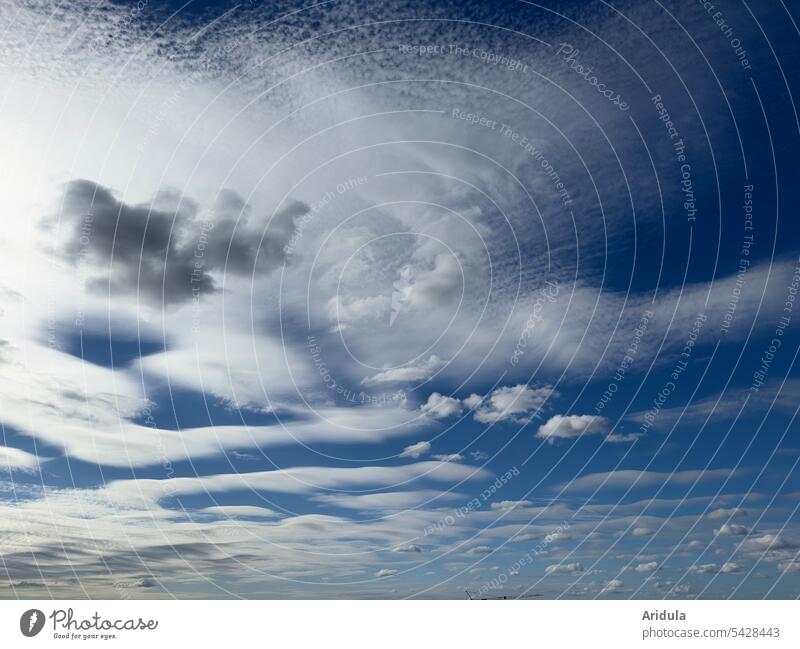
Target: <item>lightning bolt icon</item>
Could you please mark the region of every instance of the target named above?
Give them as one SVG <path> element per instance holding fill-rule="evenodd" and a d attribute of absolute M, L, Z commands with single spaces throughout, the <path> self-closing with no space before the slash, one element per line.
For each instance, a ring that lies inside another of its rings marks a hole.
<path fill-rule="evenodd" d="M 37 612 L 33 611 L 30 616 L 29 623 L 29 631 L 31 631 L 36 623 L 38 618 Z"/>

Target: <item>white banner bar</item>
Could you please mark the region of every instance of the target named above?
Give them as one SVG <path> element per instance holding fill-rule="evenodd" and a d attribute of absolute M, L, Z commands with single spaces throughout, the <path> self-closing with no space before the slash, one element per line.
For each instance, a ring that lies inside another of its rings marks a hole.
<path fill-rule="evenodd" d="M 578 647 L 630 647 L 678 645 L 693 646 L 800 647 L 800 602 L 789 601 L 419 601 L 8 601 L 0 604 L 0 647 L 86 646 L 95 642 L 117 647 L 191 647 L 195 643 L 205 647 L 365 647 L 462 647 L 553 646 Z"/>

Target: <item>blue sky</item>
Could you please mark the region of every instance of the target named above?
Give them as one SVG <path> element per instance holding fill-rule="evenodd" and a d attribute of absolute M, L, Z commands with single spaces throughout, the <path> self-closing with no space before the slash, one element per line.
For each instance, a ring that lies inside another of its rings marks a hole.
<path fill-rule="evenodd" d="M 0 597 L 149 597 L 448 598 L 510 596 L 553 598 L 796 598 L 800 592 L 798 377 L 800 238 L 798 223 L 797 11 L 780 3 L 381 3 L 94 3 L 9 3 L 0 10 L 4 47 L 0 109 L 5 155 L 0 304 Z"/>

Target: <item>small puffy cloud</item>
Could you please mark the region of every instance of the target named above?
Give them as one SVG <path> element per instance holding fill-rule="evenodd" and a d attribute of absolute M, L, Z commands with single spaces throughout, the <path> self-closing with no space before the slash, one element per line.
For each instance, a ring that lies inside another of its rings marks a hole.
<path fill-rule="evenodd" d="M 736 524 L 729 524 L 725 523 L 719 528 L 714 530 L 714 535 L 733 536 L 745 536 L 751 533 L 751 529 L 744 525 Z"/>
<path fill-rule="evenodd" d="M 483 401 L 483 397 L 473 393 L 468 397 L 463 400 L 463 404 L 468 408 L 473 409 L 478 407 Z"/>
<path fill-rule="evenodd" d="M 477 546 L 469 550 L 469 553 L 475 555 L 486 555 L 492 553 L 492 548 L 488 546 Z"/>
<path fill-rule="evenodd" d="M 695 565 L 690 567 L 690 572 L 702 574 L 731 573 L 741 572 L 743 568 L 741 565 L 733 562 L 727 562 L 719 566 L 713 563 Z"/>
<path fill-rule="evenodd" d="M 545 567 L 545 572 L 547 575 L 554 574 L 579 574 L 585 572 L 584 566 L 578 562 L 563 564 L 556 564 Z"/>
<path fill-rule="evenodd" d="M 412 544 L 406 544 L 394 548 L 392 551 L 398 553 L 417 553 L 421 552 L 421 548 L 419 546 Z"/>
<path fill-rule="evenodd" d="M 442 454 L 432 455 L 433 459 L 443 462 L 461 462 L 464 458 L 461 454 L 455 453 L 453 454 Z"/>
<path fill-rule="evenodd" d="M 554 532 L 547 534 L 544 538 L 544 543 L 552 543 L 571 540 L 573 539 L 573 536 L 567 533 L 563 532 Z"/>
<path fill-rule="evenodd" d="M 518 507 L 522 507 L 531 506 L 533 503 L 527 500 L 506 500 L 502 501 L 491 503 L 491 509 L 496 510 L 508 511 L 514 509 Z"/>
<path fill-rule="evenodd" d="M 658 569 L 658 564 L 655 560 L 650 562 L 642 563 L 637 565 L 634 569 L 636 573 L 648 573 L 653 572 Z"/>
<path fill-rule="evenodd" d="M 406 447 L 398 456 L 402 458 L 417 458 L 430 452 L 431 446 L 430 442 L 426 441 L 421 441 Z"/>
<path fill-rule="evenodd" d="M 608 420 L 603 417 L 588 415 L 555 415 L 538 429 L 536 436 L 553 443 L 558 439 L 571 439 L 590 434 L 604 434 L 609 432 L 610 428 Z"/>
<path fill-rule="evenodd" d="M 474 419 L 481 423 L 493 423 L 510 420 L 525 423 L 529 422 L 537 411 L 543 407 L 547 400 L 554 392 L 553 387 L 532 388 L 522 383 L 513 387 L 505 387 L 499 388 L 482 398 L 474 394 L 464 400 L 464 405 L 474 410 Z"/>
<path fill-rule="evenodd" d="M 440 419 L 459 415 L 462 410 L 461 402 L 457 399 L 442 395 L 437 392 L 433 392 L 429 397 L 426 403 L 421 406 L 420 410 L 425 414 L 436 419 Z"/>
<path fill-rule="evenodd" d="M 784 561 L 779 563 L 778 567 L 781 572 L 789 573 L 793 573 L 795 574 L 800 573 L 800 560 L 793 560 Z"/>
<path fill-rule="evenodd" d="M 643 527 L 638 527 L 633 529 L 631 535 L 634 537 L 647 537 L 651 536 L 654 532 L 652 529 Z"/>
<path fill-rule="evenodd" d="M 707 564 L 696 564 L 690 567 L 689 571 L 694 573 L 705 574 L 714 573 L 718 571 L 718 565 L 713 563 L 709 563 Z"/>
<path fill-rule="evenodd" d="M 601 591 L 601 592 L 605 593 L 612 592 L 616 592 L 622 589 L 623 585 L 623 581 L 616 579 L 612 579 L 605 584 Z"/>
<path fill-rule="evenodd" d="M 490 456 L 486 453 L 482 451 L 471 451 L 470 456 L 476 461 L 483 461 L 489 459 Z"/>
<path fill-rule="evenodd" d="M 720 573 L 736 573 L 742 571 L 742 566 L 736 563 L 732 562 L 725 562 L 720 568 Z"/>
<path fill-rule="evenodd" d="M 379 569 L 375 574 L 375 576 L 381 578 L 386 577 L 390 577 L 396 575 L 398 571 L 394 569 Z"/>
<path fill-rule="evenodd" d="M 621 443 L 634 442 L 638 440 L 641 436 L 641 434 L 637 433 L 622 434 L 616 433 L 610 433 L 605 436 L 605 441 L 609 443 Z"/>
<path fill-rule="evenodd" d="M 743 516 L 748 515 L 746 511 L 740 508 L 720 508 L 709 512 L 706 516 L 707 518 L 712 520 L 727 519 L 739 516 Z"/>

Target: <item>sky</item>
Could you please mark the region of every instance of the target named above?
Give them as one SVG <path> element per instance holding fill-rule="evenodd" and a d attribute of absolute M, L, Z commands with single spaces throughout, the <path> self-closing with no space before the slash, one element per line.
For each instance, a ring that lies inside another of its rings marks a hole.
<path fill-rule="evenodd" d="M 0 598 L 795 598 L 800 596 L 799 347 L 800 251 L 797 88 L 800 69 L 800 12 L 784 2 L 338 2 L 14 0 L 0 4 L 0 247 Z"/>

